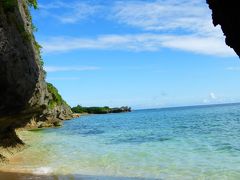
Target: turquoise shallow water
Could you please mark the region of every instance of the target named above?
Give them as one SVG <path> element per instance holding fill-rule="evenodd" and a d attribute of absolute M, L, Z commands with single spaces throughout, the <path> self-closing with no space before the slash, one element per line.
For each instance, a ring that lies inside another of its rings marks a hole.
<path fill-rule="evenodd" d="M 69 174 L 78 174 L 104 176 L 135 177 L 155 179 L 240 179 L 240 104 L 228 105 L 197 107 L 171 108 L 167 109 L 141 110 L 130 113 L 84 116 L 78 119 L 65 122 L 64 127 L 56 129 L 48 129 L 40 131 L 34 131 L 22 132 L 21 135 L 30 145 L 26 150 L 17 155 L 22 158 L 20 162 L 11 163 L 9 167 L 20 168 L 24 170 L 32 170 L 38 173 Z"/>

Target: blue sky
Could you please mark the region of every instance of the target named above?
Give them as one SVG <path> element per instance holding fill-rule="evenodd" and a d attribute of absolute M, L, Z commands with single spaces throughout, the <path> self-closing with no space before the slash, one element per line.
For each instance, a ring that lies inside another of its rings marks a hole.
<path fill-rule="evenodd" d="M 43 58 L 45 62 L 45 68 L 48 73 L 47 80 L 55 85 L 66 101 L 72 106 L 79 104 L 86 106 L 118 106 L 127 105 L 136 108 L 147 108 L 217 103 L 240 102 L 240 61 L 233 51 L 225 44 L 223 35 L 219 27 L 213 27 L 211 20 L 211 13 L 204 0 L 120 0 L 50 0 L 39 0 L 39 10 L 33 10 L 33 20 L 38 29 L 35 35 L 38 41 L 43 47 Z"/>

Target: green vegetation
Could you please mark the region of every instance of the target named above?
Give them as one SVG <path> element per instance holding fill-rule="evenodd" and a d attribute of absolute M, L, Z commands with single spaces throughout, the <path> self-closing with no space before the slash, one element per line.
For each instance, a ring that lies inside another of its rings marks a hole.
<path fill-rule="evenodd" d="M 35 42 L 35 39 L 33 33 L 34 32 L 38 31 L 37 30 L 36 26 L 32 23 L 32 19 L 31 15 L 29 11 L 29 7 L 34 7 L 32 8 L 37 9 L 38 7 L 37 0 L 23 0 L 22 6 L 29 22 L 31 23 L 31 28 L 32 32 L 28 32 L 25 27 L 24 24 L 18 22 L 14 16 L 11 16 L 7 17 L 11 19 L 8 21 L 15 24 L 24 41 L 28 42 L 32 40 L 32 38 Z M 18 5 L 18 0 L 2 0 L 3 2 L 3 9 L 7 12 L 13 12 Z M 37 51 L 40 56 L 40 51 L 41 47 L 36 41 L 34 44 Z M 42 65 L 42 62 L 41 63 Z"/>
<path fill-rule="evenodd" d="M 8 11 L 12 11 L 10 12 L 14 11 L 15 7 L 17 7 L 18 3 L 18 1 L 16 0 L 2 0 L 3 2 L 3 6 L 4 10 Z M 37 0 L 26 0 L 26 2 L 29 7 L 33 7 L 35 9 L 39 8 L 38 7 L 38 5 Z"/>
<path fill-rule="evenodd" d="M 39 45 L 38 41 L 37 43 L 33 34 L 33 32 L 37 32 L 37 28 L 32 22 L 32 18 L 28 7 L 36 9 L 38 8 L 38 5 L 37 0 L 23 0 L 23 1 L 22 5 L 27 18 L 31 25 L 31 28 L 32 32 L 29 32 L 24 25 L 24 24 L 19 23 L 13 16 L 9 17 L 11 16 L 7 17 L 11 19 L 8 21 L 15 24 L 18 31 L 23 38 L 24 41 L 27 42 L 33 41 L 35 49 L 39 56 L 39 64 L 42 68 L 43 69 L 44 63 L 44 62 L 41 56 L 41 49 L 42 49 L 41 45 Z M 3 7 L 6 12 L 13 12 L 18 5 L 18 0 L 2 0 L 3 2 Z M 47 72 L 43 71 L 44 75 L 45 77 Z"/>
<path fill-rule="evenodd" d="M 29 6 L 35 8 L 33 9 L 38 9 L 38 5 L 37 0 L 27 0 L 27 2 Z"/>
<path fill-rule="evenodd" d="M 48 91 L 52 96 L 52 100 L 49 101 L 49 105 L 48 103 L 50 109 L 52 109 L 56 106 L 61 105 L 67 105 L 67 103 L 63 100 L 61 96 L 58 92 L 58 91 L 51 83 L 47 83 L 47 87 Z"/>
<path fill-rule="evenodd" d="M 34 38 L 34 45 L 35 49 L 37 52 L 39 56 L 40 66 L 43 67 L 44 65 L 44 61 L 41 55 L 42 47 Z M 47 71 L 43 70 L 44 74 L 44 76 L 46 76 L 46 72 Z"/>
<path fill-rule="evenodd" d="M 29 42 L 31 40 L 32 36 L 29 32 L 26 31 L 24 25 L 20 24 L 15 21 L 16 26 L 19 32 L 23 38 L 24 41 Z M 14 23 L 14 20 L 13 21 Z"/>
<path fill-rule="evenodd" d="M 126 106 L 126 107 L 115 108 L 111 108 L 107 106 L 103 107 L 83 107 L 79 105 L 76 105 L 78 106 L 72 108 L 72 112 L 75 113 L 80 113 L 97 114 L 102 114 L 115 113 L 126 112 L 130 112 L 131 110 L 131 108 Z"/>
<path fill-rule="evenodd" d="M 45 77 L 47 72 L 43 70 L 44 62 L 42 58 L 41 53 L 42 46 L 36 41 L 33 33 L 37 31 L 37 27 L 32 23 L 32 18 L 29 9 L 30 8 L 38 9 L 38 5 L 37 0 L 22 0 L 22 4 L 18 4 L 18 0 L 0 0 L 1 1 L 0 5 L 3 5 L 3 9 L 7 16 L 8 23 L 14 25 L 20 34 L 24 42 L 29 43 L 33 43 L 35 51 L 39 57 L 39 61 L 38 62 L 42 69 Z M 48 92 L 52 95 L 52 99 L 50 100 L 48 105 L 51 109 L 59 105 L 64 105 L 68 106 L 67 104 L 62 98 L 58 91 L 52 84 L 48 83 L 47 82 L 47 86 Z M 22 6 L 28 22 L 26 26 L 30 26 L 25 28 L 25 24 L 17 19 L 16 16 L 15 10 L 17 9 L 19 5 L 23 5 Z"/>
<path fill-rule="evenodd" d="M 35 27 L 33 23 L 32 25 L 32 19 L 31 15 L 29 11 L 29 7 L 34 7 L 32 8 L 37 9 L 38 7 L 37 0 L 23 0 L 23 1 L 22 5 L 25 13 L 29 22 L 31 22 L 31 26 L 32 32 L 36 32 L 37 30 L 36 25 Z M 23 37 L 25 41 L 26 40 L 30 41 L 32 39 L 33 35 L 32 33 L 26 31 L 24 25 L 17 23 L 16 19 L 13 19 L 13 17 L 11 17 L 11 22 L 14 22 L 16 24 L 17 28 Z M 15 9 L 18 5 L 18 0 L 2 0 L 3 4 L 3 9 L 7 12 L 14 12 Z"/>

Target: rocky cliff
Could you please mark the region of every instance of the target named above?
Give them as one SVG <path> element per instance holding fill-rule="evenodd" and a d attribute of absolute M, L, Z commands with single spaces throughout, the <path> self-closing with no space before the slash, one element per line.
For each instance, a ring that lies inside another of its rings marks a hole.
<path fill-rule="evenodd" d="M 41 122 L 45 122 L 56 125 L 61 120 L 70 119 L 72 112 L 68 105 L 63 101 L 56 101 L 56 96 L 60 97 L 57 91 L 50 93 L 49 85 L 45 81 L 45 73 L 42 67 L 40 52 L 40 47 L 35 40 L 33 33 L 34 26 L 32 24 L 31 17 L 28 9 L 32 2 L 25 0 L 0 0 L 0 149 L 3 148 L 14 147 L 24 143 L 17 137 L 15 130 L 16 128 L 20 128 L 30 124 Z M 0 158 L 2 157 L 0 151 Z"/>
<path fill-rule="evenodd" d="M 220 25 L 224 34 L 226 37 L 226 44 L 233 48 L 238 55 L 239 57 L 240 55 L 240 25 L 239 6 L 239 1 L 233 0 L 207 0 L 207 2 L 212 12 L 213 23 L 215 26 Z"/>

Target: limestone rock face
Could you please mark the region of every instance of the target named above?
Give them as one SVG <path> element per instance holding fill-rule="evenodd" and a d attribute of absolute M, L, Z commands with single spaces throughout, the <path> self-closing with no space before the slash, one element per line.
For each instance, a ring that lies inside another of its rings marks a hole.
<path fill-rule="evenodd" d="M 66 104 L 59 104 L 55 107 L 49 108 L 49 103 L 53 98 L 52 94 L 48 92 L 47 85 L 45 81 L 45 74 L 41 65 L 38 46 L 33 36 L 31 19 L 29 13 L 25 0 L 16 0 L 16 6 L 9 8 L 4 6 L 4 1 L 0 0 L 0 5 L 0 147 L 5 146 L 14 146 L 21 142 L 15 135 L 14 129 L 26 126 L 31 120 L 54 122 L 71 118 L 72 111 Z"/>
<path fill-rule="evenodd" d="M 215 26 L 220 25 L 224 34 L 226 37 L 226 44 L 232 48 L 234 49 L 238 56 L 240 56 L 240 25 L 239 6 L 239 1 L 233 0 L 207 0 L 207 2 L 212 12 L 213 23 Z"/>

